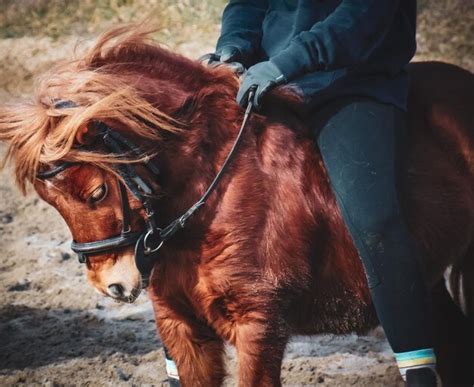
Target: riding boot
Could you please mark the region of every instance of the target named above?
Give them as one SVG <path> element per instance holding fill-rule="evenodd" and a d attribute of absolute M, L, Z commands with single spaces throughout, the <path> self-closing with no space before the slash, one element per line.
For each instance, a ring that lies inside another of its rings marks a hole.
<path fill-rule="evenodd" d="M 432 368 L 424 367 L 423 368 L 411 369 L 406 372 L 406 387 L 437 387 L 437 378 L 435 373 Z"/>

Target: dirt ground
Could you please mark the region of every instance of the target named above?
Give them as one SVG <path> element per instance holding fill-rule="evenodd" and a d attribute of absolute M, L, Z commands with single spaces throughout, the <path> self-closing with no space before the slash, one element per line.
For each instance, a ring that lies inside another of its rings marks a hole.
<path fill-rule="evenodd" d="M 33 192 L 24 198 L 16 188 L 8 168 L 0 173 L 0 385 L 81 385 L 104 386 L 163 385 L 166 377 L 160 339 L 157 337 L 150 303 L 145 293 L 132 305 L 117 304 L 95 293 L 86 281 L 84 270 L 69 249 L 70 239 L 69 231 L 55 210 L 39 200 Z M 320 385 L 335 386 L 388 386 L 403 385 L 381 328 L 366 335 L 295 337 L 287 348 L 282 375 L 283 384 L 287 386 Z M 79 37 L 67 35 L 59 38 L 28 35 L 0 40 L 0 103 L 8 102 L 19 97 L 31 94 L 34 77 L 60 59 L 70 57 Z M 424 9 L 419 17 L 419 59 L 443 59 L 474 71 L 474 16 L 472 0 L 468 0 L 446 9 L 439 5 Z M 193 39 L 174 45 L 175 49 L 192 58 L 212 50 L 213 40 L 208 38 L 202 41 L 196 35 Z M 235 359 L 233 348 L 228 348 L 229 375 L 225 385 L 235 385 Z M 88 40 L 93 34 L 84 34 L 85 48 L 92 43 Z"/>

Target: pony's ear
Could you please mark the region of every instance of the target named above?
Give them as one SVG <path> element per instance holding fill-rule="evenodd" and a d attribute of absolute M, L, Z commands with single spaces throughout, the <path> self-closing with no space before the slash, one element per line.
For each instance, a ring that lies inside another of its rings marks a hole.
<path fill-rule="evenodd" d="M 75 139 L 77 144 L 82 145 L 89 145 L 93 143 L 95 139 L 97 134 L 97 130 L 94 127 L 94 125 L 88 124 L 89 125 L 85 125 L 78 130 L 76 134 L 76 138 Z"/>

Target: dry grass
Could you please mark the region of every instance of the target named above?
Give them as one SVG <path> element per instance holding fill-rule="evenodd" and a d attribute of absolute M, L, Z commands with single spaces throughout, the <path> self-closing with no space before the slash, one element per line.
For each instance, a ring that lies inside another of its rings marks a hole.
<path fill-rule="evenodd" d="M 219 24 L 219 19 L 226 0 L 218 0 L 203 1 L 195 0 L 161 0 L 157 1 L 149 0 L 0 0 L 0 38 L 7 38 L 27 36 L 46 36 L 56 38 L 66 35 L 74 35 L 81 36 L 98 33 L 117 23 L 137 22 L 147 19 L 161 29 L 157 37 L 161 41 L 171 40 L 179 45 L 180 40 L 191 38 L 197 31 L 202 36 L 215 34 Z"/>
<path fill-rule="evenodd" d="M 0 87 L 0 101 L 10 100 L 14 95 L 31 93 L 34 78 L 64 58 L 71 58 L 74 47 L 78 42 L 82 48 L 87 48 L 100 33 L 119 23 L 140 22 L 147 20 L 150 25 L 157 28 L 154 38 L 159 42 L 172 50 L 193 58 L 212 51 L 219 34 L 221 14 L 227 0 L 36 0 L 0 0 Z"/>

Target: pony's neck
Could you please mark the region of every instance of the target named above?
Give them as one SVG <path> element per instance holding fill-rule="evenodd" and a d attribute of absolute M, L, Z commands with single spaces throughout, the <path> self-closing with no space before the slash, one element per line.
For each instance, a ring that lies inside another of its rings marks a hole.
<path fill-rule="evenodd" d="M 233 75 L 226 69 L 211 70 L 191 61 L 188 70 L 195 73 L 190 81 L 195 85 L 184 84 L 182 79 L 177 80 L 176 84 L 172 85 L 169 77 L 166 82 L 160 81 L 157 86 L 160 90 L 161 96 L 157 94 L 157 103 L 164 112 L 183 124 L 182 128 L 179 132 L 166 134 L 164 140 L 159 144 L 158 159 L 162 174 L 160 182 L 163 194 L 158 206 L 164 222 L 169 221 L 182 213 L 199 199 L 209 186 L 218 172 L 234 141 L 243 117 L 243 111 L 235 102 L 237 83 Z M 205 220 L 200 216 L 200 223 Z M 169 98 L 164 98 L 165 93 Z"/>

